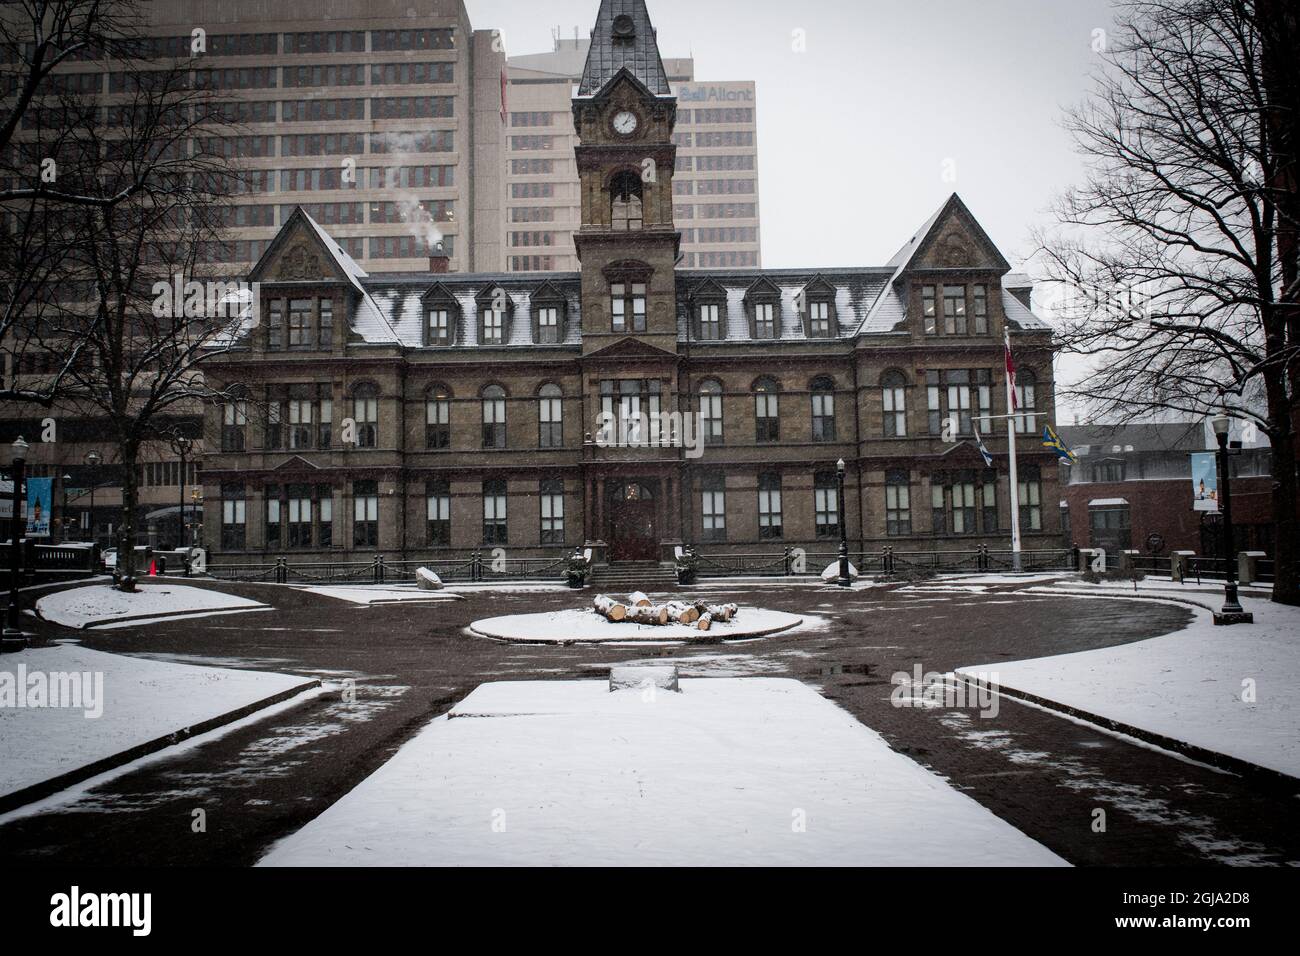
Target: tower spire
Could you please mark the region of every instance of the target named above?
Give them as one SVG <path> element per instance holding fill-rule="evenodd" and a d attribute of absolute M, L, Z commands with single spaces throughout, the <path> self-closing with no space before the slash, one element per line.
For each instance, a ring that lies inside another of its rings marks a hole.
<path fill-rule="evenodd" d="M 587 58 L 579 85 L 578 96 L 595 96 L 621 71 L 626 69 L 655 96 L 671 96 L 671 90 L 644 0 L 601 0 Z"/>

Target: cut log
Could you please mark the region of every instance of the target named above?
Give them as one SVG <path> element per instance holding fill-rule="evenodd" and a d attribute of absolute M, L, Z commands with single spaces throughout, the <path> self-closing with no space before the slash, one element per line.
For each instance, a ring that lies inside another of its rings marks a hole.
<path fill-rule="evenodd" d="M 713 619 L 713 614 L 707 611 L 699 617 L 696 623 L 697 630 L 707 631 L 710 629 Z"/>
<path fill-rule="evenodd" d="M 617 602 L 605 595 L 597 595 L 593 602 L 594 609 L 612 623 L 622 621 L 627 617 L 628 611 L 626 606 Z"/>
<path fill-rule="evenodd" d="M 640 624 L 661 625 L 667 624 L 669 619 L 669 612 L 665 606 L 656 606 L 648 605 L 629 608 L 625 620 Z"/>
<path fill-rule="evenodd" d="M 699 615 L 693 607 L 682 602 L 674 601 L 665 605 L 669 612 L 669 619 L 674 622 L 684 624 L 690 624 L 697 620 Z"/>
<path fill-rule="evenodd" d="M 639 607 L 648 606 L 652 603 L 648 597 L 644 592 L 636 591 L 628 595 L 628 599 L 627 603 L 631 606 L 635 606 Z"/>

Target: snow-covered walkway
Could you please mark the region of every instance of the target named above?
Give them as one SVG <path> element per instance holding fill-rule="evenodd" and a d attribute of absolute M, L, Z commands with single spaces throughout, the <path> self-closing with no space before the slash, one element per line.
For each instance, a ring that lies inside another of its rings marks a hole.
<path fill-rule="evenodd" d="M 184 734 L 196 726 L 301 687 L 305 688 L 315 682 L 300 676 L 169 663 L 95 651 L 75 644 L 60 644 L 52 647 L 32 648 L 0 658 L 0 797 L 81 769 L 174 734 Z M 57 697 L 66 706 L 52 706 Z M 74 690 L 77 706 L 70 706 Z"/>
<path fill-rule="evenodd" d="M 230 613 L 266 609 L 265 604 L 213 589 L 173 583 L 154 583 L 140 584 L 137 592 L 125 593 L 107 584 L 97 584 L 63 590 L 40 598 L 36 604 L 36 611 L 46 620 L 73 628 L 111 626 L 115 623 L 128 622 L 139 624 L 183 616 L 200 616 L 213 613 Z"/>
<path fill-rule="evenodd" d="M 799 681 L 767 678 L 682 679 L 680 693 L 631 689 L 611 693 L 605 680 L 483 683 L 445 717 L 435 719 L 372 776 L 263 858 L 265 865 L 1061 865 L 1061 859 L 890 746 L 879 735 Z"/>
<path fill-rule="evenodd" d="M 1258 599 L 1242 598 L 1243 606 L 1254 614 L 1255 623 L 1216 627 L 1209 610 L 1196 609 L 1194 622 L 1179 632 L 1131 644 L 1025 661 L 985 663 L 957 669 L 961 672 L 997 672 L 1001 685 L 1130 727 L 1300 778 L 1300 699 L 1294 690 L 1300 685 L 1300 610 Z M 1175 585 L 1146 582 L 1138 600 L 1164 597 L 1215 606 L 1222 603 L 1222 593 L 1190 595 Z M 1125 586 L 1077 584 L 1068 588 L 1034 588 L 1031 593 L 1065 593 L 1112 598 L 1126 596 Z M 1071 604 L 1087 604 L 1062 597 L 1062 613 L 1071 613 Z"/>

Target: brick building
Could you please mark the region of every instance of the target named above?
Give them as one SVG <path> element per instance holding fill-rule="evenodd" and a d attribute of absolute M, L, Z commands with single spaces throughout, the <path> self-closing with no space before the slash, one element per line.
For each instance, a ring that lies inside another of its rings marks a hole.
<path fill-rule="evenodd" d="M 1177 549 L 1212 557 L 1219 556 L 1218 516 L 1194 510 L 1190 454 L 1218 448 L 1207 421 L 1116 426 L 1067 426 L 1058 431 L 1079 458 L 1078 464 L 1062 466 L 1062 521 L 1069 541 L 1080 547 L 1102 547 L 1111 555 L 1124 548 L 1152 555 L 1167 555 Z M 1232 472 L 1232 503 L 1236 550 L 1259 550 L 1273 555 L 1272 457 L 1267 444 L 1258 438 L 1229 459 Z M 1234 421 L 1231 439 L 1242 439 L 1240 425 Z"/>
<path fill-rule="evenodd" d="M 203 479 L 207 541 L 222 555 L 295 553 L 316 561 L 353 551 L 422 557 L 502 545 L 517 555 L 556 555 L 586 542 L 613 560 L 665 559 L 680 542 L 707 551 L 833 550 L 840 537 L 835 462 L 846 461 L 845 525 L 854 549 L 890 544 L 901 550 L 1007 546 L 1010 522 L 1002 428 L 986 439 L 999 467 L 987 470 L 972 441 L 972 415 L 1004 413 L 1002 330 L 1009 328 L 1025 410 L 1052 413 L 1052 335 L 1029 308 L 1029 293 L 959 198 L 954 195 L 881 267 L 692 271 L 679 268 L 681 236 L 673 214 L 677 104 L 642 0 L 603 0 L 572 108 L 582 214 L 574 239 L 580 271 L 544 275 L 444 273 L 445 261 L 431 260 L 429 274 L 370 275 L 305 211 L 290 215 L 249 277 L 261 284 L 261 313 L 236 350 L 213 358 L 205 370 L 212 384 L 241 388 L 243 396 L 209 411 Z M 1021 446 L 1022 522 L 1026 549 L 1060 544 L 1055 457 L 1027 441 Z M 635 442 L 604 441 L 601 417 L 677 411 L 704 435 L 702 449 L 685 448 L 657 418 Z"/>

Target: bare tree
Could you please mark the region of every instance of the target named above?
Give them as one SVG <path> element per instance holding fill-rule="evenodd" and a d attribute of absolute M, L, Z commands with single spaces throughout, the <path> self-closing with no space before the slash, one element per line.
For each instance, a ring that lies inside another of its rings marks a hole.
<path fill-rule="evenodd" d="M 217 396 L 205 383 L 200 361 L 227 348 L 250 317 L 251 300 L 219 274 L 228 199 L 242 181 L 226 160 L 215 126 L 221 105 L 197 85 L 189 62 L 128 64 L 110 103 L 79 111 L 74 97 L 63 97 L 56 124 L 23 146 L 42 156 L 56 155 L 61 187 L 70 195 L 98 201 L 61 203 L 32 212 L 33 260 L 54 265 L 39 294 L 20 295 L 10 332 L 26 351 L 61 356 L 56 382 L 35 390 L 40 402 L 47 393 L 61 411 L 98 420 L 116 447 L 123 483 L 119 577 L 124 590 L 134 590 L 137 466 L 142 448 L 171 434 L 177 413 L 192 413 Z"/>
<path fill-rule="evenodd" d="M 1274 601 L 1300 605 L 1297 565 L 1295 390 L 1300 344 L 1294 307 L 1284 301 L 1288 234 L 1295 235 L 1295 150 L 1281 150 L 1278 129 L 1290 130 L 1288 142 L 1295 144 L 1295 71 L 1271 70 L 1272 89 L 1264 80 L 1268 51 L 1297 50 L 1293 20 L 1289 42 L 1278 40 L 1279 25 L 1256 0 L 1135 0 L 1121 4 L 1118 34 L 1104 53 L 1093 96 L 1067 116 L 1067 124 L 1090 167 L 1085 181 L 1056 202 L 1058 226 L 1037 235 L 1041 260 L 1059 290 L 1059 339 L 1064 351 L 1087 357 L 1091 371 L 1068 391 L 1094 419 L 1119 422 L 1212 414 L 1224 408 L 1259 428 L 1271 442 L 1274 464 L 1273 506 L 1277 532 Z"/>

